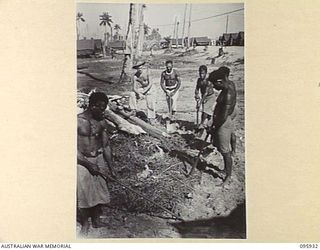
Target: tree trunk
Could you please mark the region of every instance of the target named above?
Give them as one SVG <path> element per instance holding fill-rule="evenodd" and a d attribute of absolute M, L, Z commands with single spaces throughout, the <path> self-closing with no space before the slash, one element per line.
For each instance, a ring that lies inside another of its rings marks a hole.
<path fill-rule="evenodd" d="M 141 4 L 139 14 L 139 30 L 137 42 L 136 56 L 139 57 L 142 55 L 144 32 L 144 9 L 143 4 Z"/>
<path fill-rule="evenodd" d="M 121 74 L 119 79 L 119 83 L 124 80 L 129 83 L 131 83 L 131 80 L 133 60 L 134 48 L 133 49 L 134 30 L 133 19 L 135 11 L 135 4 L 131 3 L 130 5 L 129 12 L 129 18 L 127 31 L 126 36 L 126 49 L 124 53 L 124 59 Z"/>
<path fill-rule="evenodd" d="M 106 55 L 106 33 L 104 33 L 103 49 L 103 56 L 105 59 Z"/>
<path fill-rule="evenodd" d="M 110 26 L 111 40 L 112 42 L 113 38 L 113 30 L 111 26 Z"/>

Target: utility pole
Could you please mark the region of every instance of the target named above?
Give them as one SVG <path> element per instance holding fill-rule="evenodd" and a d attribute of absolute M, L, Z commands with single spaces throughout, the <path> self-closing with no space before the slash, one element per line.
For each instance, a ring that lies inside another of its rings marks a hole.
<path fill-rule="evenodd" d="M 179 39 L 178 35 L 179 21 L 177 22 L 176 35 L 176 48 L 178 48 L 178 37 Z"/>
<path fill-rule="evenodd" d="M 189 48 L 190 44 L 190 36 L 191 22 L 191 18 L 192 4 L 190 4 L 189 15 L 188 31 L 188 37 L 187 42 L 188 40 L 187 48 Z"/>
<path fill-rule="evenodd" d="M 184 15 L 183 23 L 182 38 L 182 46 L 185 47 L 184 36 L 185 38 L 185 28 L 186 16 L 187 8 L 187 4 L 185 4 Z"/>
<path fill-rule="evenodd" d="M 136 45 L 136 22 L 137 8 L 137 4 L 132 4 L 131 15 L 131 43 L 130 41 L 131 49 L 131 62 L 133 62 L 135 58 L 135 53 Z"/>
<path fill-rule="evenodd" d="M 173 39 L 176 39 L 176 30 L 177 20 L 177 16 L 175 16 L 175 20 L 173 34 L 171 42 L 172 41 L 173 43 Z"/>
<path fill-rule="evenodd" d="M 228 33 L 228 16 L 230 15 L 227 15 L 226 24 L 226 33 Z"/>
<path fill-rule="evenodd" d="M 89 31 L 88 24 L 87 22 L 86 26 L 86 30 L 87 38 L 90 39 Z"/>

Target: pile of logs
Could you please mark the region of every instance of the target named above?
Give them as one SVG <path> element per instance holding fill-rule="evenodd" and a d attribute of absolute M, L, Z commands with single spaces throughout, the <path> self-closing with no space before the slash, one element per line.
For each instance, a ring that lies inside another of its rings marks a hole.
<path fill-rule="evenodd" d="M 105 118 L 115 126 L 119 130 L 129 134 L 136 135 L 145 134 L 147 133 L 155 138 L 162 139 L 170 136 L 167 133 L 149 124 L 135 116 L 134 116 L 129 112 L 125 111 L 125 109 L 118 100 L 124 98 L 121 96 L 108 96 L 110 101 L 108 108 L 105 112 Z M 85 109 L 88 105 L 88 100 L 90 93 L 86 94 L 78 91 L 77 99 L 78 109 L 78 113 Z"/>

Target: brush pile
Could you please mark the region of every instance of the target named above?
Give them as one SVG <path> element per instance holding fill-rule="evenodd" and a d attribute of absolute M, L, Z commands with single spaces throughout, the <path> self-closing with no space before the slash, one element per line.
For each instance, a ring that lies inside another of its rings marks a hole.
<path fill-rule="evenodd" d="M 200 180 L 199 172 L 188 178 L 185 176 L 186 170 L 183 162 L 162 149 L 161 141 L 148 135 L 134 136 L 129 137 L 123 134 L 119 134 L 111 143 L 114 154 L 115 167 L 117 174 L 118 180 L 147 197 L 158 204 L 168 209 L 179 216 L 180 213 L 178 205 L 190 198 L 195 184 L 199 184 Z M 110 182 L 110 191 L 112 198 L 112 205 L 125 210 L 132 212 L 155 214 L 159 216 L 170 216 L 160 208 L 152 204 L 148 201 L 128 190 L 123 189 L 118 183 Z"/>

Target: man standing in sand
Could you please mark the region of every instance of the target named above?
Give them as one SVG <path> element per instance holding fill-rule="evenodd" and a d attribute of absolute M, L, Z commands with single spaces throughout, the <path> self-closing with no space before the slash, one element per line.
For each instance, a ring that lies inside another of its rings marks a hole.
<path fill-rule="evenodd" d="M 145 62 L 139 62 L 134 66 L 133 67 L 136 71 L 133 78 L 133 90 L 130 94 L 129 101 L 129 105 L 131 109 L 135 112 L 136 112 L 137 108 L 137 99 L 141 99 L 139 100 L 145 99 L 146 103 L 147 113 L 147 118 L 152 125 L 155 121 L 156 116 L 155 109 L 155 97 L 153 93 L 152 83 L 149 79 L 149 77 L 148 70 L 145 70 Z"/>
<path fill-rule="evenodd" d="M 216 104 L 213 115 L 213 122 L 212 126 L 211 131 L 213 135 L 213 140 L 214 146 L 216 146 L 222 155 L 224 160 L 224 167 L 226 175 L 224 182 L 230 180 L 232 171 L 232 162 L 231 151 L 235 150 L 235 146 L 232 142 L 232 136 L 234 129 L 234 119 L 236 115 L 236 101 L 237 95 L 235 85 L 229 78 L 230 69 L 226 67 L 220 67 L 219 69 L 210 73 L 209 77 L 209 81 L 213 82 L 214 88 L 221 91 L 216 101 Z"/>
<path fill-rule="evenodd" d="M 213 83 L 209 81 L 206 79 L 207 71 L 207 66 L 203 65 L 202 64 L 199 68 L 199 77 L 197 81 L 195 92 L 195 99 L 197 103 L 197 108 L 201 108 L 199 107 L 202 106 L 202 110 L 201 121 L 199 128 L 200 129 L 202 129 L 207 126 L 208 121 L 210 120 L 213 113 L 213 109 L 215 104 L 216 98 L 216 94 L 213 87 Z"/>
<path fill-rule="evenodd" d="M 160 81 L 161 87 L 165 93 L 169 111 L 173 116 L 176 113 L 177 109 L 177 101 L 179 94 L 179 90 L 181 86 L 181 83 L 180 76 L 177 70 L 173 69 L 173 63 L 171 60 L 167 60 L 169 61 L 166 61 L 166 70 L 162 72 Z"/>
<path fill-rule="evenodd" d="M 101 209 L 101 205 L 106 204 L 110 202 L 110 197 L 106 181 L 99 175 L 102 173 L 107 171 L 107 165 L 112 176 L 114 177 L 114 171 L 112 167 L 112 157 L 111 150 L 107 133 L 107 125 L 104 119 L 104 112 L 107 107 L 108 99 L 104 93 L 99 92 L 95 92 L 90 95 L 88 108 L 83 112 L 78 115 L 78 122 L 77 169 L 77 197 L 78 219 L 81 225 L 81 229 L 80 233 L 85 236 L 88 232 L 89 228 L 89 219 L 91 216 L 92 225 L 94 228 L 103 227 L 107 225 L 100 220 Z"/>

